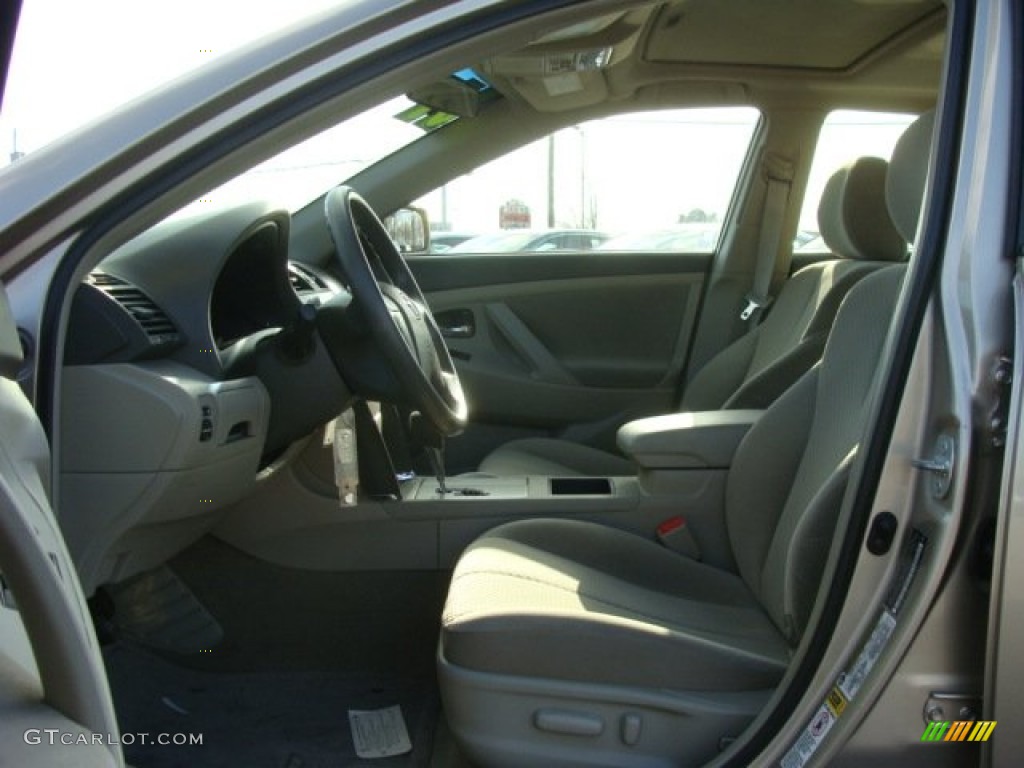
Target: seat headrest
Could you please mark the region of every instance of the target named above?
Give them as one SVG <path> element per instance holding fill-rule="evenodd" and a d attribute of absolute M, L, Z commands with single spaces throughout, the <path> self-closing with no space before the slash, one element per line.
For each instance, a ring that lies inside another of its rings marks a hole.
<path fill-rule="evenodd" d="M 0 282 L 0 376 L 14 379 L 22 365 L 22 350 L 20 341 L 17 333 L 4 286 Z"/>
<path fill-rule="evenodd" d="M 876 261 L 900 261 L 907 255 L 907 242 L 896 228 L 889 214 L 885 198 L 886 181 L 888 165 L 885 160 L 875 157 L 862 157 L 847 164 L 834 173 L 826 184 L 818 207 L 818 222 L 821 235 L 832 252 L 842 258 Z"/>
<path fill-rule="evenodd" d="M 887 205 L 891 216 L 901 234 L 911 243 L 915 238 L 922 205 L 928 166 L 935 113 L 931 110 L 923 114 L 906 129 L 894 147 L 885 189 Z"/>

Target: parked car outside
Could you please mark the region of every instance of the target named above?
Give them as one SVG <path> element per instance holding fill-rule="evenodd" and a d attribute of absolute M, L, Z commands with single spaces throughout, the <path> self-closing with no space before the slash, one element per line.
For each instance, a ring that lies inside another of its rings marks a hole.
<path fill-rule="evenodd" d="M 601 232 L 583 229 L 553 229 L 551 230 L 506 230 L 474 237 L 452 247 L 448 253 L 501 253 L 561 251 L 569 250 L 580 251 L 593 250 L 609 237 Z"/>
<path fill-rule="evenodd" d="M 669 251 L 699 253 L 709 253 L 714 251 L 717 245 L 721 228 L 721 223 L 702 224 L 680 224 L 672 227 L 650 231 L 629 232 L 617 235 L 607 240 L 598 247 L 602 250 L 617 251 Z"/>
<path fill-rule="evenodd" d="M 473 238 L 477 237 L 477 233 L 453 232 L 431 232 L 429 251 L 432 253 L 441 253 L 449 251 L 453 247 Z"/>

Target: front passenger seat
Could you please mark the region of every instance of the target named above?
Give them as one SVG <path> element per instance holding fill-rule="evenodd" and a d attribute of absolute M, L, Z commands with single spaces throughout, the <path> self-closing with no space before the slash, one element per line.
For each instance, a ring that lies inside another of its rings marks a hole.
<path fill-rule="evenodd" d="M 862 157 L 840 168 L 828 181 L 819 204 L 818 221 L 824 241 L 838 258 L 805 267 L 787 280 L 765 320 L 710 360 L 688 384 L 679 406 L 682 411 L 765 408 L 819 360 L 841 300 L 858 280 L 887 264 L 906 259 L 907 241 L 894 226 L 885 204 L 886 161 L 876 157 Z M 508 442 L 484 458 L 479 471 L 499 476 L 522 475 L 630 475 L 636 470 L 624 457 L 563 439 L 527 438 Z"/>
<path fill-rule="evenodd" d="M 686 558 L 649 539 L 606 526 L 570 519 L 528 519 L 500 526 L 473 542 L 456 565 L 442 619 L 439 672 L 447 722 L 470 758 L 482 765 L 517 766 L 546 765 L 695 765 L 715 756 L 723 739 L 737 736 L 763 707 L 785 671 L 807 625 L 817 594 L 852 462 L 871 403 L 875 380 L 906 269 L 894 264 L 860 280 L 843 301 L 821 361 L 766 410 L 741 443 L 728 471 L 724 515 L 736 570 L 716 567 Z M 893 165 L 920 183 L 887 186 L 895 195 L 887 201 L 905 237 L 914 237 L 924 176 L 894 154 Z M 931 116 L 919 119 L 901 138 L 895 153 L 926 159 L 931 136 Z"/>

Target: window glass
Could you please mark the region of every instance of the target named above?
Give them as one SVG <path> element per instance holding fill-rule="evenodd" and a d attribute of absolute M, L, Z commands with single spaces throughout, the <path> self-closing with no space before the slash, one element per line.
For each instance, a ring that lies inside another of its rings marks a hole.
<path fill-rule="evenodd" d="M 426 209 L 432 226 L 432 251 L 453 253 L 480 253 L 569 250 L 597 250 L 713 252 L 759 117 L 752 107 L 673 110 L 631 114 L 602 119 L 567 128 L 488 163 L 421 198 L 415 204 Z"/>
<path fill-rule="evenodd" d="M 405 96 L 398 96 L 344 121 L 284 151 L 225 183 L 177 212 L 175 216 L 186 216 L 212 205 L 221 206 L 235 204 L 260 197 L 292 211 L 304 206 L 327 190 L 390 154 L 425 135 L 425 127 L 405 120 L 403 116 L 417 106 Z M 449 121 L 457 119 L 446 115 Z"/>
<path fill-rule="evenodd" d="M 874 156 L 889 160 L 896 142 L 916 116 L 911 114 L 838 110 L 829 114 L 822 125 L 815 151 L 794 247 L 794 253 L 828 253 L 829 249 L 818 233 L 817 211 L 822 192 L 829 177 L 843 165 L 860 157 Z"/>

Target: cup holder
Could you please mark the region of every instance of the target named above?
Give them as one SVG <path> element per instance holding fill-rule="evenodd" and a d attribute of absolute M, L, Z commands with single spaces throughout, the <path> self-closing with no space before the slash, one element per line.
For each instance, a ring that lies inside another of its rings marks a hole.
<path fill-rule="evenodd" d="M 573 477 L 563 478 L 555 477 L 549 479 L 551 496 L 608 496 L 612 494 L 611 482 L 608 478 L 600 477 Z"/>

